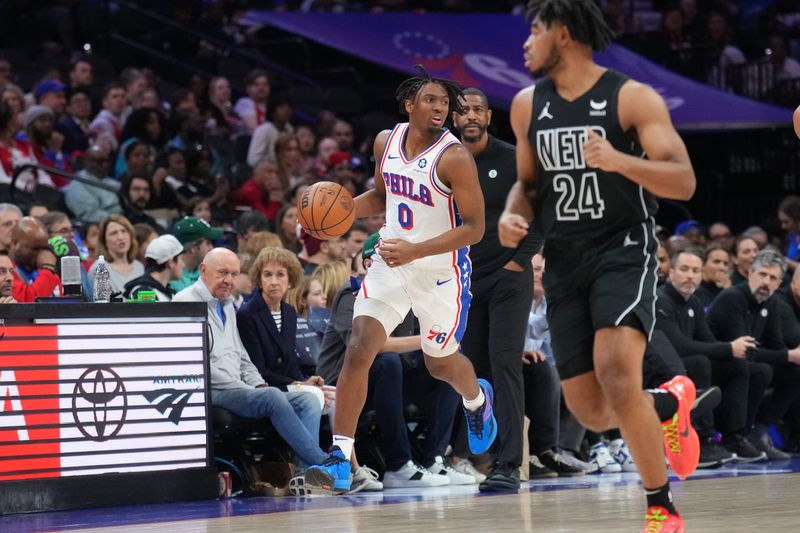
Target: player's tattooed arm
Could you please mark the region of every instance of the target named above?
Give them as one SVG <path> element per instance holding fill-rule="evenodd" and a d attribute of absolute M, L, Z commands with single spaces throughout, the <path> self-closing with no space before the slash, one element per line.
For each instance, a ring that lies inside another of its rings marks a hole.
<path fill-rule="evenodd" d="M 386 206 L 386 195 L 385 186 L 381 172 L 381 163 L 391 130 L 384 130 L 377 135 L 373 146 L 375 165 L 375 184 L 374 188 L 361 194 L 355 198 L 355 203 L 356 217 L 366 217 L 372 215 L 384 213 Z"/>
<path fill-rule="evenodd" d="M 536 156 L 535 151 L 528 138 L 528 133 L 532 117 L 533 93 L 535 87 L 531 86 L 519 92 L 512 102 L 510 120 L 516 139 L 517 182 L 513 185 L 508 195 L 504 212 L 499 219 L 498 225 L 499 239 L 502 246 L 516 248 L 521 240 L 528 234 L 529 224 L 534 215 L 533 208 L 536 190 Z"/>

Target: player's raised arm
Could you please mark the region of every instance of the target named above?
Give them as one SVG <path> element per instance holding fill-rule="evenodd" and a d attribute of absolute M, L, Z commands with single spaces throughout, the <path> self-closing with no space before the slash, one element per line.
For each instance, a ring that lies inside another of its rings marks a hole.
<path fill-rule="evenodd" d="M 370 216 L 376 214 L 380 214 L 385 211 L 386 197 L 385 185 L 381 173 L 381 163 L 391 130 L 382 130 L 376 137 L 373 146 L 375 165 L 374 178 L 375 184 L 374 188 L 361 194 L 355 198 L 355 209 L 357 218 Z"/>
<path fill-rule="evenodd" d="M 517 181 L 509 192 L 504 212 L 499 219 L 498 226 L 499 239 L 502 246 L 513 248 L 517 246 L 521 240 L 528 234 L 528 226 L 534 215 L 533 209 L 536 187 L 536 159 L 534 147 L 529 143 L 528 132 L 532 118 L 533 86 L 522 90 L 517 94 L 512 102 L 510 117 L 511 124 L 516 138 Z"/>
<path fill-rule="evenodd" d="M 696 179 L 685 145 L 673 126 L 666 103 L 656 91 L 647 85 L 629 80 L 619 91 L 619 123 L 625 131 L 632 129 L 636 131 L 639 142 L 647 155 L 646 159 L 622 153 L 616 150 L 604 139 L 591 132 L 584 146 L 584 152 L 587 166 L 594 167 L 610 172 L 617 172 L 640 185 L 653 194 L 667 199 L 686 200 L 691 199 L 696 187 Z"/>

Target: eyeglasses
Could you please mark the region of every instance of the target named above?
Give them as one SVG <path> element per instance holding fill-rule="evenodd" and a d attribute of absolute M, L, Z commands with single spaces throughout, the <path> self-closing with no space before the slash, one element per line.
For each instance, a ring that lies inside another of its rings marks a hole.
<path fill-rule="evenodd" d="M 74 236 L 74 228 L 70 227 L 66 227 L 61 229 L 48 232 L 52 235 L 56 235 L 57 234 L 65 237 L 70 236 Z"/>

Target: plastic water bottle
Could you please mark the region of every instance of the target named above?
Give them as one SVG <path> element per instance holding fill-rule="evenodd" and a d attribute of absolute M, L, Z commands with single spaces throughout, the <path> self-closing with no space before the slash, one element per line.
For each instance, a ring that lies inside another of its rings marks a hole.
<path fill-rule="evenodd" d="M 111 287 L 110 274 L 103 255 L 100 255 L 97 260 L 97 265 L 94 277 L 94 287 L 93 292 L 94 302 L 99 303 L 107 303 L 110 301 L 111 293 Z"/>

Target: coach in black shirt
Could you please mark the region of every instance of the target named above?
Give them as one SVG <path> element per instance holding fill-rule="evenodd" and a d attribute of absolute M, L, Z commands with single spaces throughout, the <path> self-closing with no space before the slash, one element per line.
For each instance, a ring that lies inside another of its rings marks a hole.
<path fill-rule="evenodd" d="M 697 248 L 691 247 L 672 255 L 668 282 L 658 289 L 656 328 L 665 334 L 681 358 L 689 359 L 704 358 L 708 360 L 711 384 L 718 386 L 722 390 L 723 398 L 715 413 L 717 427 L 723 435 L 725 447 L 745 461 L 758 460 L 766 457 L 763 452 L 754 448 L 746 438 L 748 407 L 754 415 L 765 389 L 769 375 L 754 373 L 752 381 L 746 354 L 747 349 L 755 347 L 754 338 L 747 336 L 742 336 L 730 342 L 719 342 L 713 336 L 708 325 L 703 304 L 696 294 L 704 262 L 703 253 Z M 704 458 L 718 456 L 719 452 L 712 438 L 714 422 L 714 416 L 706 423 L 696 425 L 701 439 L 701 464 Z M 748 404 L 748 399 L 751 394 L 756 401 Z"/>
<path fill-rule="evenodd" d="M 772 296 L 780 284 L 786 269 L 785 259 L 778 253 L 771 250 L 764 250 L 758 253 L 749 270 L 747 281 L 723 291 L 714 301 L 709 313 L 709 323 L 716 338 L 722 341 L 730 341 L 745 335 L 754 337 L 758 345 L 747 350 L 747 357 L 753 364 L 771 372 L 770 386 L 775 392 L 758 414 L 759 422 L 753 435 L 754 444 L 769 444 L 765 436 L 768 425 L 779 422 L 786 414 L 792 403 L 800 397 L 800 347 L 795 346 L 787 349 L 781 327 L 780 310 L 785 304 Z M 771 450 L 763 450 L 772 456 Z"/>
<path fill-rule="evenodd" d="M 513 490 L 519 488 L 519 467 L 522 461 L 524 392 L 521 358 L 533 292 L 532 257 L 537 250 L 536 238 L 532 230 L 517 248 L 504 248 L 499 243 L 497 223 L 504 209 L 507 195 L 517 178 L 514 146 L 487 134 L 492 115 L 485 94 L 476 89 L 466 89 L 463 115 L 453 114 L 453 120 L 464 145 L 474 156 L 485 203 L 485 232 L 482 240 L 471 247 L 470 255 L 473 269 L 471 291 L 473 295 L 465 334 L 461 343 L 462 350 L 472 361 L 479 377 L 490 378 L 495 390 L 494 411 L 498 421 L 498 434 L 494 449 L 494 461 L 490 475 L 480 486 L 481 491 Z M 456 438 L 455 455 L 462 457 L 467 455 L 466 442 Z"/>
<path fill-rule="evenodd" d="M 794 271 L 790 284 L 784 285 L 776 291 L 774 297 L 780 301 L 783 305 L 780 310 L 781 320 L 781 328 L 786 346 L 796 346 L 800 345 L 800 267 Z"/>

